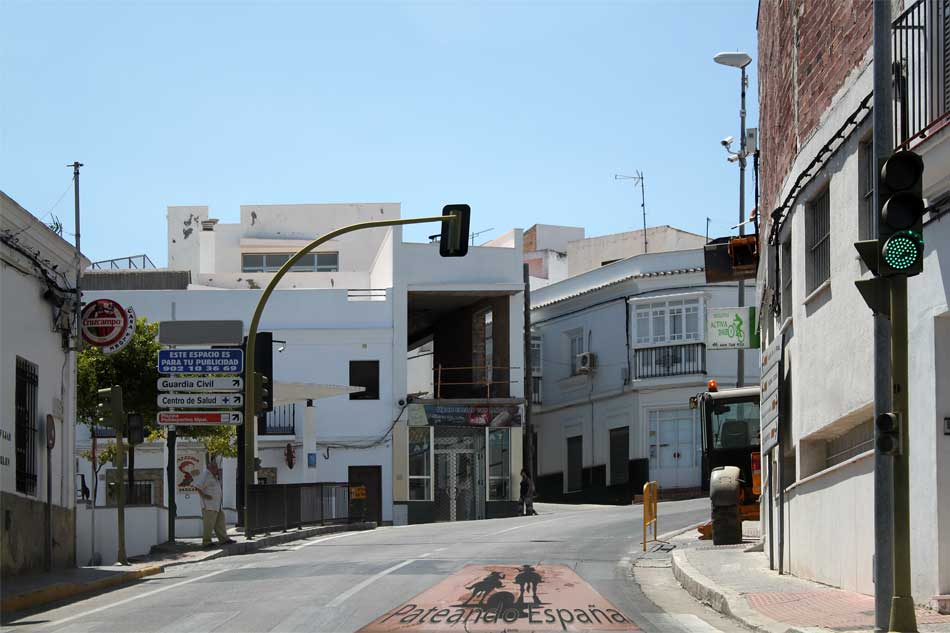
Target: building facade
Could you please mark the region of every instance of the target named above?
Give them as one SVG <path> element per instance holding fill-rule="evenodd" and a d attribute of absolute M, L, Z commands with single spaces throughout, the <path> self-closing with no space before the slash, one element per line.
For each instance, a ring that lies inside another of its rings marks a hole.
<path fill-rule="evenodd" d="M 274 335 L 275 411 L 257 422 L 258 480 L 269 483 L 314 482 L 359 482 L 367 485 L 369 519 L 395 523 L 473 519 L 514 513 L 521 459 L 521 422 L 523 406 L 523 291 L 520 230 L 511 247 L 472 247 L 464 259 L 439 259 L 438 244 L 404 243 L 399 226 L 358 232 L 333 240 L 300 262 L 282 281 L 268 302 L 259 328 Z M 289 256 L 321 234 L 360 221 L 399 218 L 399 204 L 242 205 L 240 223 L 227 224 L 208 217 L 208 207 L 170 207 L 168 211 L 169 268 L 189 273 L 192 282 L 179 289 L 104 289 L 83 294 L 86 300 L 108 296 L 153 321 L 230 318 L 249 322 L 262 288 Z M 225 507 L 234 508 L 233 484 L 226 467 Z M 198 502 L 178 495 L 180 515 Z M 363 387 L 360 393 L 349 393 L 349 386 Z M 136 285 L 116 282 L 112 288 Z"/>
<path fill-rule="evenodd" d="M 706 284 L 702 248 L 634 256 L 540 289 L 531 295 L 533 390 L 532 425 L 536 432 L 538 490 L 543 499 L 582 502 L 630 503 L 646 481 L 657 480 L 662 490 L 700 490 L 703 482 L 701 432 L 698 414 L 689 408 L 689 398 L 706 389 L 707 380 L 714 377 L 722 387 L 735 386 L 737 351 L 707 350 L 705 316 L 709 309 L 738 305 L 738 284 Z M 758 350 L 745 350 L 746 384 L 757 383 Z M 754 288 L 746 289 L 746 305 L 754 299 Z"/>
<path fill-rule="evenodd" d="M 781 340 L 784 370 L 779 428 L 782 443 L 766 457 L 763 531 L 776 556 L 783 540 L 782 565 L 790 573 L 847 589 L 873 594 L 874 516 L 873 317 L 853 282 L 871 276 L 852 245 L 856 240 L 873 239 L 875 166 L 872 156 L 872 4 L 867 2 L 826 2 L 761 3 L 759 15 L 759 84 L 762 144 L 762 255 L 758 284 L 764 345 Z M 895 3 L 892 33 L 900 97 L 894 104 L 895 143 L 919 152 L 924 158 L 925 272 L 908 280 L 909 323 L 911 498 L 913 593 L 918 604 L 929 604 L 934 596 L 950 593 L 950 424 L 950 308 L 950 220 L 947 215 L 950 186 L 950 130 L 946 129 L 947 103 L 931 96 L 947 94 L 946 75 L 934 71 L 947 50 L 943 32 L 950 18 L 937 2 Z"/>
<path fill-rule="evenodd" d="M 75 565 L 75 527 L 76 489 L 74 464 L 75 396 L 75 303 L 74 290 L 77 269 L 88 264 L 67 241 L 0 191 L 0 303 L 3 307 L 0 322 L 0 400 L 3 404 L 0 426 L 0 568 L 3 576 Z"/>

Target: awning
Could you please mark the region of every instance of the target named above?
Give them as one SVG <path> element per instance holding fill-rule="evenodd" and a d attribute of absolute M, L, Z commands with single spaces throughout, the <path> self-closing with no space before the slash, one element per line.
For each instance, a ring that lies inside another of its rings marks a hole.
<path fill-rule="evenodd" d="M 288 382 L 276 382 L 274 388 L 274 405 L 282 405 L 343 395 L 365 391 L 364 387 L 321 384 Z"/>

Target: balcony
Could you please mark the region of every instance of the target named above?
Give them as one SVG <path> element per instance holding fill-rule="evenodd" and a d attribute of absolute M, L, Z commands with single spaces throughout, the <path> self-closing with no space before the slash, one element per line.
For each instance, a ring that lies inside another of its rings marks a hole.
<path fill-rule="evenodd" d="M 296 404 L 290 404 L 276 406 L 262 418 L 258 418 L 258 436 L 287 435 L 295 435 L 295 426 Z"/>
<path fill-rule="evenodd" d="M 904 11 L 892 24 L 892 45 L 894 68 L 894 131 L 895 145 L 910 148 L 934 134 L 950 120 L 950 92 L 947 85 L 950 80 L 950 10 L 946 3 L 929 0 L 919 0 Z"/>
<path fill-rule="evenodd" d="M 690 344 L 672 345 L 659 347 L 641 348 L 634 350 L 634 379 L 643 379 L 706 373 L 705 343 L 688 343 Z"/>
<path fill-rule="evenodd" d="M 450 367 L 439 365 L 433 370 L 435 394 L 436 399 L 477 399 L 510 398 L 511 385 L 521 381 L 513 377 L 519 375 L 520 367 L 480 366 Z"/>

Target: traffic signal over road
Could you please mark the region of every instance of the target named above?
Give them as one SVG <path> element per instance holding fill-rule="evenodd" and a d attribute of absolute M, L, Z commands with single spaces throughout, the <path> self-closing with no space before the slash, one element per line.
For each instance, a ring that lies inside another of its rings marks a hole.
<path fill-rule="evenodd" d="M 453 215 L 459 218 L 455 221 L 443 221 L 441 226 L 440 247 L 440 257 L 462 257 L 467 254 L 469 241 L 470 227 L 470 206 L 466 204 L 453 204 L 444 206 L 442 216 L 448 216 Z"/>
<path fill-rule="evenodd" d="M 901 451 L 901 435 L 900 420 L 898 414 L 887 412 L 879 415 L 876 419 L 875 424 L 877 428 L 876 448 L 881 454 L 893 456 L 899 455 Z"/>
<path fill-rule="evenodd" d="M 924 205 L 922 195 L 922 177 L 924 166 L 920 155 L 910 151 L 898 151 L 885 161 L 878 180 L 879 189 L 880 217 L 878 240 L 879 251 L 877 273 L 883 277 L 899 275 L 910 276 L 921 274 L 923 267 L 923 223 Z"/>
<path fill-rule="evenodd" d="M 110 387 L 97 390 L 97 403 L 96 412 L 97 424 L 101 426 L 109 427 L 121 430 L 125 423 L 125 418 L 123 400 L 123 395 L 121 386 L 115 385 Z"/>

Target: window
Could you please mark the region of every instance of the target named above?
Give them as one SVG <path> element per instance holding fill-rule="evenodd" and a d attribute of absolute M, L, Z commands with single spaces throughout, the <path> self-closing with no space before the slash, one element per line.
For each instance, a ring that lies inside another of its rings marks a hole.
<path fill-rule="evenodd" d="M 542 373 L 542 358 L 541 351 L 542 339 L 540 335 L 531 335 L 530 354 L 530 358 L 532 374 L 539 377 Z"/>
<path fill-rule="evenodd" d="M 365 391 L 357 393 L 350 393 L 350 400 L 379 400 L 379 361 L 375 360 L 370 361 L 350 361 L 349 382 L 350 386 L 364 387 Z"/>
<path fill-rule="evenodd" d="M 567 474 L 566 483 L 568 492 L 579 491 L 583 489 L 583 469 L 582 436 L 567 437 Z"/>
<path fill-rule="evenodd" d="M 489 429 L 489 500 L 510 500 L 510 467 L 509 428 Z"/>
<path fill-rule="evenodd" d="M 493 328 L 493 313 L 489 309 L 484 315 L 484 338 L 485 360 L 485 381 L 490 384 L 493 380 Z"/>
<path fill-rule="evenodd" d="M 17 356 L 16 361 L 15 403 L 15 462 L 16 491 L 32 496 L 36 494 L 37 475 L 36 438 L 38 430 L 36 425 L 37 411 L 38 366 Z"/>
<path fill-rule="evenodd" d="M 431 500 L 431 437 L 430 432 L 432 427 L 409 427 L 408 461 L 409 469 L 409 500 L 418 501 L 426 501 Z"/>
<path fill-rule="evenodd" d="M 711 415 L 711 428 L 713 436 L 713 448 L 720 449 L 746 448 L 760 443 L 760 432 L 759 407 L 758 403 L 742 402 L 732 402 L 720 400 L 715 402 Z"/>
<path fill-rule="evenodd" d="M 274 253 L 270 254 L 242 254 L 242 272 L 277 272 L 281 266 L 285 264 L 292 255 L 291 253 Z M 339 270 L 338 253 L 310 253 L 305 255 L 291 268 L 291 272 L 335 272 Z"/>
<path fill-rule="evenodd" d="M 807 241 L 807 270 L 808 286 L 807 290 L 809 294 L 830 278 L 830 190 L 826 189 L 806 206 Z"/>
<path fill-rule="evenodd" d="M 629 427 L 625 426 L 609 430 L 610 454 L 610 485 L 626 484 L 629 480 Z"/>
<path fill-rule="evenodd" d="M 792 245 L 791 234 L 789 237 L 780 245 L 781 271 L 780 269 L 781 281 L 780 297 L 781 303 L 781 313 L 783 320 L 792 316 Z"/>
<path fill-rule="evenodd" d="M 580 368 L 578 356 L 585 353 L 584 336 L 582 331 L 573 331 L 568 334 L 570 338 L 570 367 L 572 376 L 579 374 L 579 370 Z"/>
<path fill-rule="evenodd" d="M 532 400 L 533 404 L 542 404 L 542 376 L 532 376 Z"/>
<path fill-rule="evenodd" d="M 700 299 L 683 299 L 660 302 L 636 304 L 636 343 L 640 345 L 661 344 L 681 342 L 700 341 L 702 337 L 700 326 Z"/>
<path fill-rule="evenodd" d="M 825 442 L 825 468 L 830 467 L 842 462 L 874 448 L 874 427 L 873 420 L 867 420 L 839 436 Z"/>
<path fill-rule="evenodd" d="M 860 143 L 859 152 L 860 173 L 859 178 L 859 240 L 865 240 L 874 239 L 874 220 L 875 212 L 873 196 L 876 173 L 873 157 L 873 148 L 872 141 Z"/>

